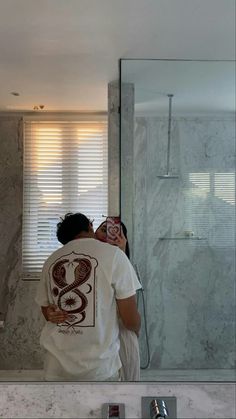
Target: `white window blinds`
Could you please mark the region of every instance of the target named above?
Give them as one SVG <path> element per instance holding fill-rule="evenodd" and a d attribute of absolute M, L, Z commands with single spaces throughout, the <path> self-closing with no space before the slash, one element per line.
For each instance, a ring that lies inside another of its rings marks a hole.
<path fill-rule="evenodd" d="M 107 213 L 108 197 L 107 166 L 107 121 L 103 120 L 71 121 L 57 121 L 53 122 L 25 121 L 24 126 L 24 191 L 23 224 L 23 277 L 30 279 L 38 278 L 44 262 L 49 255 L 60 246 L 56 237 L 56 225 L 67 212 L 81 212 L 93 219 L 95 229 L 103 220 L 102 215 Z"/>

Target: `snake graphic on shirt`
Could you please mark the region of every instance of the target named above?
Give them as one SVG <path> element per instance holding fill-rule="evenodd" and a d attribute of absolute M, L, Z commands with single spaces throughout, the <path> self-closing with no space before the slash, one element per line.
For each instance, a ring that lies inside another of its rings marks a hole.
<path fill-rule="evenodd" d="M 79 255 L 72 252 L 71 254 L 64 256 L 51 266 L 50 270 L 52 283 L 51 291 L 57 305 L 60 309 L 65 311 L 70 314 L 69 319 L 65 322 L 67 326 L 73 326 L 82 324 L 86 318 L 86 311 L 89 303 L 88 296 L 94 289 L 93 282 L 97 261 L 89 256 L 85 255 Z M 84 284 L 85 285 L 81 291 L 81 289 Z M 90 307 L 90 310 L 95 307 Z"/>

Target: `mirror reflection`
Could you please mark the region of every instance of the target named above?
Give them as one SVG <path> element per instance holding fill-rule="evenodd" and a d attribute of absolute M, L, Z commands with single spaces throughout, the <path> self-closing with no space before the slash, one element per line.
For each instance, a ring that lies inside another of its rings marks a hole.
<path fill-rule="evenodd" d="M 140 305 L 142 324 L 139 341 L 140 345 L 142 375 L 143 379 L 163 380 L 220 381 L 234 380 L 235 303 L 234 283 L 235 277 L 235 62 L 225 61 L 145 60 L 121 60 L 121 215 L 130 235 L 131 260 L 140 276 L 144 291 L 144 304 Z"/>
<path fill-rule="evenodd" d="M 17 126 L 20 134 L 24 133 L 24 165 L 15 166 L 19 172 L 23 169 L 24 184 L 22 189 L 21 177 L 16 183 L 17 192 L 23 193 L 23 226 L 19 225 L 15 244 L 18 254 L 9 253 L 19 263 L 11 285 L 6 274 L 2 283 L 1 302 L 1 335 L 4 351 L 1 352 L 3 368 L 0 379 L 62 381 L 137 381 L 140 377 L 138 336 L 141 321 L 136 302 L 136 292 L 141 286 L 129 260 L 127 232 L 119 217 L 103 217 L 100 211 L 107 212 L 107 145 L 106 124 L 93 115 L 85 121 L 69 120 L 65 116 L 58 119 L 50 114 L 46 117 L 30 115 L 22 120 L 21 116 L 3 115 L 1 121 L 1 130 L 5 129 L 8 135 L 12 135 Z M 86 210 L 92 217 L 76 212 L 77 208 Z M 21 144 L 22 138 L 18 135 L 14 144 Z M 22 255 L 23 276 L 19 276 Z M 64 214 L 65 208 L 72 209 L 73 213 Z M 23 235 L 22 248 L 18 246 Z M 33 283 L 33 279 L 40 279 L 39 283 Z M 17 342 L 18 352 L 13 344 Z M 18 156 L 20 162 L 22 149 Z M 29 280 L 23 284 L 22 279 Z M 99 218 L 103 219 L 99 226 Z"/>
<path fill-rule="evenodd" d="M 42 117 L 21 112 L 1 115 L 0 132 L 3 142 L 4 197 L 2 209 L 2 261 L 3 271 L 0 294 L 0 380 L 29 381 L 55 380 L 126 381 L 234 381 L 235 296 L 234 292 L 235 256 L 235 63 L 228 61 L 121 60 L 121 79 L 120 130 L 121 140 L 120 209 L 109 214 L 107 191 L 109 158 L 107 154 L 107 120 L 114 124 L 114 108 L 109 108 L 108 115 L 65 118 L 54 114 Z M 69 210 L 76 214 L 78 210 L 86 216 L 86 223 L 67 240 L 56 238 L 57 225 Z M 74 353 L 79 354 L 85 371 L 75 378 Z M 116 85 L 109 92 L 109 102 L 119 104 Z M 104 215 L 121 215 L 121 221 L 105 219 Z M 84 354 L 89 355 L 89 369 L 96 373 L 89 376 Z M 92 333 L 95 320 L 99 320 L 99 334 Z M 39 281 L 39 275 L 46 260 L 43 277 L 47 284 Z M 109 142 L 114 132 L 114 126 L 110 125 L 108 131 Z M 115 186 L 113 203 L 117 200 L 120 191 Z M 115 270 L 111 269 L 113 259 L 119 259 Z M 108 233 L 116 233 L 107 245 Z M 102 255 L 103 249 L 110 245 L 108 254 Z M 86 327 L 88 339 L 82 340 Z M 89 249 L 95 241 L 97 250 Z M 118 165 L 119 155 L 112 163 Z M 98 359 L 102 366 L 98 374 Z M 62 364 L 69 372 L 61 371 Z M 88 344 L 93 341 L 93 352 Z M 60 346 L 60 354 L 54 350 Z"/>

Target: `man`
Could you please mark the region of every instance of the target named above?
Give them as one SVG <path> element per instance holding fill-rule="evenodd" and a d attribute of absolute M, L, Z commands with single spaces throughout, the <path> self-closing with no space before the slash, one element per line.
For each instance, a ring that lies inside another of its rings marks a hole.
<path fill-rule="evenodd" d="M 57 238 L 64 246 L 53 253 L 45 262 L 36 298 L 36 302 L 42 307 L 42 312 L 48 321 L 43 329 L 40 340 L 41 345 L 46 349 L 45 380 L 96 381 L 114 381 L 119 380 L 119 372 L 121 365 L 119 354 L 119 333 L 117 309 L 125 327 L 138 334 L 141 322 L 136 303 L 136 283 L 137 279 L 131 264 L 125 254 L 118 247 L 96 240 L 92 225 L 86 216 L 79 213 L 65 215 L 64 220 L 57 225 Z"/>

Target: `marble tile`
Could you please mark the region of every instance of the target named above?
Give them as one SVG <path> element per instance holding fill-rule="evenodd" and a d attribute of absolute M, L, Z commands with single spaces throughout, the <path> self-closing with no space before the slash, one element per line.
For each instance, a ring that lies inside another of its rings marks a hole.
<path fill-rule="evenodd" d="M 115 81 L 108 84 L 108 171 L 109 175 L 108 182 L 108 215 L 119 215 L 120 202 L 119 199 L 120 177 L 119 148 L 119 131 L 120 133 L 119 124 L 119 83 Z"/>
<path fill-rule="evenodd" d="M 70 383 L 66 384 L 8 384 L 0 385 L 0 402 L 1 408 L 0 417 L 5 418 L 58 418 L 101 418 L 101 407 L 103 403 L 125 403 L 126 413 L 126 418 L 141 418 L 141 396 L 158 397 L 164 397 L 175 396 L 177 399 L 177 417 L 182 419 L 186 418 L 190 419 L 225 418 L 230 419 L 235 417 L 235 385 L 231 384 L 178 384 L 166 383 L 158 384 L 154 383 L 144 384 L 74 384 Z"/>
<path fill-rule="evenodd" d="M 134 160 L 134 147 L 133 143 L 134 137 L 134 85 L 131 83 L 122 83 L 121 88 L 121 102 L 120 127 L 122 139 L 120 147 L 120 153 L 123 157 L 121 161 L 120 174 L 121 195 L 122 194 L 120 210 L 122 220 L 127 227 L 130 249 L 131 258 L 133 251 L 133 237 L 132 233 L 133 223 L 133 219 L 132 215 L 134 203 L 133 202 L 133 194 L 130 194 L 130 190 L 132 190 L 134 182 L 134 172 L 133 168 Z M 125 203 L 126 212 L 123 211 L 123 203 Z"/>
<path fill-rule="evenodd" d="M 233 368 L 235 364 L 235 296 L 234 292 L 235 264 L 235 123 L 233 117 L 202 117 L 174 118 L 173 123 L 170 162 L 171 172 L 178 175 L 177 179 L 161 179 L 157 176 L 166 172 L 167 137 L 167 117 L 137 117 L 135 121 L 134 159 L 134 172 L 133 203 L 133 232 L 134 254 L 133 263 L 138 265 L 146 292 L 145 296 L 150 350 L 151 354 L 151 368 L 191 368 Z M 195 235 L 204 240 L 167 240 L 159 241 L 160 237 L 182 238 L 187 231 L 193 231 Z M 140 338 L 141 360 L 145 359 L 145 334 L 142 328 Z"/>
<path fill-rule="evenodd" d="M 234 186 L 235 120 L 228 118 L 181 118 L 173 120 L 173 139 L 170 164 L 173 172 L 179 174 L 179 179 L 160 180 L 157 176 L 165 172 L 167 144 L 167 118 L 142 118 L 135 119 L 133 190 L 131 194 L 134 210 L 129 233 L 133 241 L 134 261 L 137 265 L 144 285 L 152 370 L 163 368 L 232 368 L 234 364 L 234 318 L 235 308 L 234 285 L 235 253 L 235 228 Z M 42 368 L 44 354 L 39 345 L 39 336 L 43 321 L 33 299 L 37 284 L 21 281 L 22 166 L 23 148 L 21 115 L 9 117 L 0 116 L 0 167 L 1 221 L 0 267 L 2 274 L 0 280 L 0 301 L 5 320 L 4 329 L 0 329 L 0 369 Z M 178 235 L 190 229 L 207 239 L 203 241 L 159 241 L 159 236 Z M 140 341 L 142 364 L 146 363 L 147 351 L 144 326 L 142 326 Z M 127 177 L 130 165 L 126 165 Z M 141 307 L 143 320 L 144 313 Z"/>
<path fill-rule="evenodd" d="M 0 281 L 0 310 L 3 314 L 4 322 L 4 326 L 0 330 L 0 369 L 33 368 L 38 368 L 42 367 L 42 352 L 39 347 L 39 334 L 42 327 L 42 320 L 38 309 L 35 305 L 34 298 L 36 287 L 36 283 L 24 282 L 21 279 L 22 204 L 23 194 L 23 134 L 22 115 L 14 116 L 6 116 L 0 115 L 0 189 L 1 211 L 0 227 L 1 231 L 0 254 L 0 268 L 1 272 Z"/>

